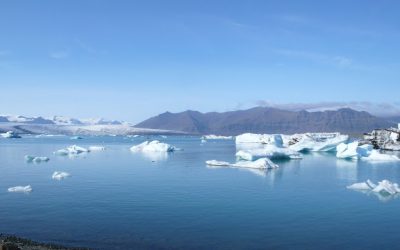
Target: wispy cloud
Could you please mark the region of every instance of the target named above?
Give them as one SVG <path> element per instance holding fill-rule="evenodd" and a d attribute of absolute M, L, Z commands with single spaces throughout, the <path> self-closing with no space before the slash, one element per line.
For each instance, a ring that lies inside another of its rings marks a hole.
<path fill-rule="evenodd" d="M 51 52 L 49 56 L 54 59 L 64 59 L 69 57 L 70 56 L 69 52 L 64 50 L 59 50 L 61 51 L 55 51 Z"/>
<path fill-rule="evenodd" d="M 310 51 L 294 50 L 283 49 L 282 49 L 275 50 L 276 53 L 287 57 L 295 57 L 318 63 L 328 64 L 340 67 L 347 67 L 354 66 L 353 60 L 350 58 L 345 56 L 339 55 L 333 55 L 335 56 L 314 52 Z"/>
<path fill-rule="evenodd" d="M 256 102 L 258 106 L 270 107 L 294 111 L 306 110 L 309 111 L 315 111 L 336 110 L 342 108 L 349 108 L 360 111 L 366 111 L 370 113 L 375 115 L 384 117 L 393 116 L 400 116 L 400 104 L 398 103 L 380 102 L 382 103 L 366 102 L 355 102 L 357 101 L 349 102 L 326 102 L 304 103 L 279 103 L 273 102 L 266 100 L 260 100 Z"/>

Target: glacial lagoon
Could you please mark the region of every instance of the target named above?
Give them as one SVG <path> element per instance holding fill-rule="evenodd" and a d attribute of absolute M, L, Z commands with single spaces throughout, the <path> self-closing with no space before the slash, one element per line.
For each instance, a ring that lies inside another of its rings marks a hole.
<path fill-rule="evenodd" d="M 206 166 L 205 161 L 214 159 L 234 163 L 236 150 L 234 140 L 212 140 L 202 143 L 200 137 L 170 136 L 166 138 L 159 136 L 124 137 L 120 136 L 85 137 L 81 140 L 73 140 L 65 136 L 43 137 L 25 136 L 21 139 L 0 139 L 0 232 L 28 238 L 38 241 L 98 249 L 166 249 L 266 249 L 340 249 L 393 248 L 397 243 L 397 230 L 400 226 L 399 208 L 400 200 L 397 196 L 385 196 L 368 192 L 362 192 L 346 189 L 348 185 L 369 179 L 376 183 L 384 179 L 400 183 L 400 163 L 376 163 L 338 159 L 331 153 L 305 153 L 302 160 L 276 161 L 280 168 L 268 170 L 262 170 Z M 132 153 L 130 147 L 148 139 L 166 142 L 184 150 L 168 153 Z M 52 153 L 74 144 L 84 147 L 95 145 L 104 146 L 106 150 L 71 156 L 59 156 Z M 49 162 L 29 163 L 24 160 L 24 155 L 49 156 Z M 31 193 L 15 193 L 7 192 L 8 187 L 32 185 Z M 51 178 L 55 171 L 65 171 L 72 176 L 59 180 Z"/>

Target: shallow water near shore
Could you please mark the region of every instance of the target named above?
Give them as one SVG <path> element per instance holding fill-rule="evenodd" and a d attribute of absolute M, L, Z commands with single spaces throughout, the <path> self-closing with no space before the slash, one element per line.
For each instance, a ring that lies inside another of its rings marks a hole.
<path fill-rule="evenodd" d="M 81 140 L 72 140 L 68 137 L 45 137 L 37 138 L 32 136 L 19 139 L 0 139 L 0 232 L 63 245 L 105 249 L 157 248 L 232 249 L 263 249 L 267 248 L 284 249 L 393 248 L 397 242 L 396 228 L 400 227 L 398 212 L 400 205 L 398 197 L 385 197 L 346 189 L 347 185 L 369 179 L 375 182 L 385 179 L 400 183 L 400 163 L 381 163 L 355 162 L 337 159 L 333 153 L 306 153 L 303 160 L 279 161 L 280 168 L 266 171 L 232 168 L 209 168 L 204 161 L 213 159 L 231 162 L 235 160 L 235 145 L 233 140 L 210 141 L 202 144 L 199 137 L 170 136 L 166 138 L 151 135 L 148 139 L 157 139 L 183 149 L 169 154 L 143 154 L 130 152 L 129 147 L 147 140 L 146 136 L 134 138 L 122 137 L 85 137 Z M 85 147 L 95 145 L 106 146 L 106 151 L 93 152 L 73 158 L 53 155 L 54 151 L 75 144 Z M 37 164 L 25 162 L 24 155 L 49 156 L 50 162 Z M 33 191 L 28 194 L 7 192 L 7 188 L 18 185 L 32 185 Z M 50 178 L 54 171 L 65 171 L 71 174 L 70 178 L 59 181 Z"/>

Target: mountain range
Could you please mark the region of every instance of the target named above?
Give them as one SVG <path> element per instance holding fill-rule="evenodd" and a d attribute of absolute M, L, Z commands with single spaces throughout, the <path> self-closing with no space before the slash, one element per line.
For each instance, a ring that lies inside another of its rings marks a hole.
<path fill-rule="evenodd" d="M 129 124 L 126 122 L 114 120 L 109 120 L 102 118 L 95 118 L 83 119 L 71 118 L 63 116 L 54 116 L 49 118 L 45 118 L 40 116 L 36 117 L 30 117 L 18 115 L 17 116 L 11 115 L 0 115 L 0 123 L 3 122 L 13 123 L 30 124 L 64 125 L 116 125 Z"/>
<path fill-rule="evenodd" d="M 358 111 L 348 108 L 344 108 L 333 111 L 320 111 L 316 112 L 300 111 L 290 111 L 267 107 L 256 107 L 250 109 L 244 110 L 225 112 L 220 113 L 216 112 L 203 113 L 190 110 L 178 113 L 174 113 L 166 112 L 137 124 L 136 127 L 156 129 L 160 129 L 180 131 L 193 134 L 205 134 L 236 135 L 247 132 L 258 133 L 288 133 L 286 134 L 309 132 L 338 132 L 354 134 L 358 134 L 370 131 L 377 128 L 387 128 L 393 126 L 397 126 L 393 120 L 374 116 L 364 111 Z"/>

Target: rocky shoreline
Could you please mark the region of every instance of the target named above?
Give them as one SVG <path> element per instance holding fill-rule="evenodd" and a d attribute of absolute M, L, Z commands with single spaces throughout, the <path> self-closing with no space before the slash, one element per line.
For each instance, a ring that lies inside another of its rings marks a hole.
<path fill-rule="evenodd" d="M 21 238 L 13 235 L 10 235 L 0 234 L 0 250 L 89 250 L 89 248 L 71 248 L 58 245 L 54 244 L 42 243 L 36 242 L 25 238 Z"/>

